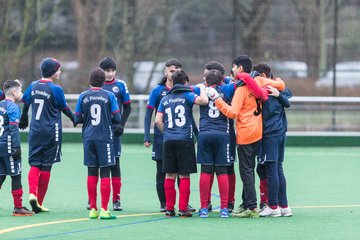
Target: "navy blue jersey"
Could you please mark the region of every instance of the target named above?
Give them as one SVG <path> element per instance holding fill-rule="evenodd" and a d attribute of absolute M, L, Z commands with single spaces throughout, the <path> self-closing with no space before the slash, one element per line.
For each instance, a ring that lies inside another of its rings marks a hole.
<path fill-rule="evenodd" d="M 229 128 L 232 127 L 229 120 L 215 105 L 214 101 L 210 100 L 209 101 L 208 105 L 200 106 L 200 122 L 199 126 L 200 132 L 206 132 L 229 133 Z M 225 102 L 230 102 L 233 96 L 236 89 L 235 84 L 227 84 L 225 85 L 216 86 L 215 88 L 219 93 L 219 95 L 223 98 Z"/>
<path fill-rule="evenodd" d="M 147 108 L 153 110 L 156 112 L 163 97 L 166 96 L 170 89 L 164 85 L 157 85 L 157 86 L 153 88 L 149 96 L 149 98 L 147 104 Z M 154 125 L 154 142 L 161 143 L 163 142 L 163 135 L 156 125 Z M 146 140 L 149 140 L 150 132 L 150 127 L 144 128 L 148 131 L 147 133 L 145 129 L 145 136 Z M 151 119 L 145 119 L 145 123 L 143 124 L 150 126 L 151 122 Z"/>
<path fill-rule="evenodd" d="M 0 100 L 1 100 L 5 99 L 5 95 L 0 89 Z"/>
<path fill-rule="evenodd" d="M 114 81 L 105 81 L 103 86 L 103 90 L 104 89 L 113 93 L 116 97 L 120 112 L 122 112 L 122 105 L 127 104 L 128 104 L 131 102 L 129 92 L 126 84 L 124 81 L 117 79 L 112 80 Z"/>
<path fill-rule="evenodd" d="M 279 97 L 269 96 L 269 99 L 263 103 L 262 109 L 263 129 L 263 138 L 278 136 L 284 134 L 287 130 L 287 120 L 286 116 L 285 109 L 286 108 L 290 107 L 290 103 L 288 99 L 292 97 L 291 91 L 287 88 L 282 92 L 281 91 Z"/>
<path fill-rule="evenodd" d="M 0 102 L 0 156 L 9 155 L 12 148 L 20 148 L 20 141 L 19 130 L 18 125 L 20 117 L 20 110 L 18 106 L 12 101 L 7 99 Z"/>
<path fill-rule="evenodd" d="M 113 142 L 112 125 L 112 117 L 116 122 L 120 122 L 120 112 L 115 95 L 112 93 L 101 88 L 92 88 L 88 90 L 81 93 L 78 100 L 76 107 L 75 114 L 75 122 L 83 122 L 82 130 L 83 134 L 83 140 L 95 140 L 105 142 Z"/>
<path fill-rule="evenodd" d="M 196 98 L 199 96 L 191 92 L 182 92 L 178 93 L 172 93 L 166 96 L 162 99 L 158 108 L 158 112 L 164 113 L 164 136 L 163 141 L 172 140 L 193 140 L 193 124 L 192 126 L 193 119 L 192 108 Z"/>
<path fill-rule="evenodd" d="M 31 106 L 32 110 L 32 114 L 29 133 L 29 138 L 28 140 L 30 144 L 39 145 L 45 145 L 50 142 L 48 140 L 55 138 L 58 142 L 61 138 L 62 128 L 61 111 L 69 108 L 66 102 L 62 88 L 58 85 L 54 84 L 51 79 L 42 79 L 31 83 L 25 92 L 22 98 L 23 103 Z"/>

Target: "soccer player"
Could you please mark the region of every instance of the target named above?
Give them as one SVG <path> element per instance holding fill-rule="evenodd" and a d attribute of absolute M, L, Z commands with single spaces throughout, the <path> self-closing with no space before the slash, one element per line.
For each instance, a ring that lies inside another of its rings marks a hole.
<path fill-rule="evenodd" d="M 0 89 L 0 101 L 4 99 L 5 99 L 5 95 Z"/>
<path fill-rule="evenodd" d="M 122 183 L 121 178 L 120 160 L 121 150 L 121 136 L 123 132 L 125 124 L 130 114 L 131 110 L 131 104 L 129 92 L 127 86 L 125 82 L 116 78 L 116 64 L 114 60 L 110 57 L 106 57 L 100 61 L 100 68 L 104 70 L 106 79 L 102 88 L 113 93 L 116 97 L 118 105 L 120 110 L 121 116 L 121 122 L 113 125 L 114 135 L 113 139 L 114 143 L 114 148 L 116 163 L 115 165 L 111 167 L 111 179 L 113 194 L 112 193 L 113 211 L 122 211 L 122 206 L 120 200 L 120 195 Z"/>
<path fill-rule="evenodd" d="M 52 82 L 59 80 L 61 72 L 61 66 L 60 62 L 53 58 L 46 58 L 42 60 L 40 67 L 42 75 L 42 79 L 32 82 L 25 92 L 22 98 L 24 105 L 22 114 L 19 125 L 19 129 L 25 129 L 28 125 L 28 112 L 30 105 L 32 109 L 32 114 L 28 139 L 29 147 L 29 158 L 30 170 L 28 175 L 29 189 L 29 201 L 33 211 L 36 213 L 50 211 L 42 205 L 46 194 L 50 178 L 51 169 L 53 164 L 61 161 L 62 126 L 61 111 L 74 123 L 74 118 L 73 114 L 66 102 L 63 90 L 60 86 Z"/>
<path fill-rule="evenodd" d="M 100 214 L 100 219 L 117 219 L 108 209 L 108 204 L 110 197 L 110 176 L 111 166 L 115 165 L 116 161 L 114 155 L 112 121 L 120 123 L 120 112 L 116 98 L 114 94 L 101 88 L 105 80 L 105 72 L 100 68 L 95 68 L 90 75 L 90 89 L 80 94 L 76 107 L 75 123 L 83 123 L 82 132 L 84 151 L 84 165 L 88 167 L 87 187 L 90 206 L 89 219 L 97 219 Z M 97 190 L 97 185 L 100 170 L 100 176 L 101 208 L 99 215 L 96 202 Z"/>
<path fill-rule="evenodd" d="M 163 135 L 156 125 L 154 125 L 154 134 L 153 143 L 151 143 L 150 134 L 150 129 L 152 114 L 155 109 L 155 116 L 161 100 L 169 91 L 173 87 L 173 83 L 171 77 L 175 72 L 180 71 L 182 66 L 178 59 L 168 59 L 165 63 L 165 75 L 159 84 L 153 88 L 149 96 L 146 109 L 146 113 L 144 121 L 144 146 L 148 148 L 152 145 L 152 160 L 156 161 L 156 166 L 157 170 L 156 175 L 156 186 L 158 198 L 160 202 L 160 212 L 165 212 L 166 210 L 165 202 L 166 204 L 164 185 L 165 178 L 165 174 L 162 169 Z"/>
<path fill-rule="evenodd" d="M 236 141 L 238 150 L 239 166 L 240 174 L 243 184 L 242 200 L 243 202 L 233 216 L 245 218 L 258 218 L 259 214 L 257 210 L 257 203 L 255 185 L 254 168 L 255 170 L 255 158 L 258 153 L 259 143 L 262 137 L 261 102 L 251 90 L 248 84 L 244 87 L 238 88 L 236 90 L 230 106 L 221 98 L 216 90 L 210 87 L 207 92 L 209 98 L 215 101 L 215 106 L 226 116 L 233 119 L 236 119 Z M 233 67 L 232 69 L 237 79 L 241 79 L 250 82 L 247 78 L 251 78 L 249 74 L 252 68 L 252 59 L 247 55 L 241 55 L 233 60 Z M 283 81 L 275 81 L 264 78 L 256 78 L 255 81 L 260 86 L 271 85 L 280 89 L 280 90 L 284 90 L 285 86 Z"/>
<path fill-rule="evenodd" d="M 283 168 L 285 140 L 287 129 L 287 121 L 285 109 L 290 107 L 289 99 L 292 95 L 291 91 L 287 88 L 281 92 L 275 88 L 270 86 L 268 87 L 269 95 L 269 100 L 263 103 L 262 119 L 263 121 L 263 134 L 259 156 L 260 162 L 263 164 L 258 164 L 258 166 L 265 166 L 265 178 L 259 183 L 264 185 L 264 181 L 267 181 L 268 199 L 268 205 L 260 213 L 260 217 L 267 217 L 292 216 L 292 212 L 288 204 L 286 190 L 286 180 Z M 253 70 L 259 72 L 261 77 L 270 78 L 271 74 L 271 67 L 266 63 L 261 63 L 254 65 Z M 260 189 L 265 189 L 262 185 Z M 277 77 L 275 80 L 279 80 Z"/>
<path fill-rule="evenodd" d="M 23 192 L 21 180 L 21 154 L 20 137 L 18 125 L 20 117 L 20 108 L 14 103 L 21 99 L 22 95 L 22 86 L 18 80 L 8 80 L 2 85 L 5 93 L 6 99 L 0 102 L 0 189 L 6 178 L 6 174 L 10 176 L 12 181 L 12 192 L 14 204 L 13 216 L 32 216 L 34 213 L 22 205 L 22 198 Z"/>
<path fill-rule="evenodd" d="M 188 205 L 190 193 L 190 174 L 196 172 L 195 150 L 193 136 L 193 123 L 192 108 L 193 104 L 204 105 L 208 104 L 208 99 L 203 90 L 201 90 L 200 97 L 192 92 L 190 88 L 185 86 L 188 77 L 184 71 L 177 71 L 171 77 L 174 85 L 167 95 L 161 100 L 156 117 L 155 122 L 160 131 L 163 131 L 163 156 L 162 169 L 166 174 L 165 182 L 166 208 L 166 216 L 175 216 L 174 208 L 176 200 L 175 180 L 177 176 L 180 178 L 179 193 L 179 217 L 191 217 L 192 213 L 188 209 Z"/>
<path fill-rule="evenodd" d="M 228 169 L 231 165 L 232 161 L 230 147 L 230 126 L 229 119 L 218 110 L 212 100 L 205 106 L 200 106 L 200 128 L 198 140 L 197 162 L 201 164 L 201 171 L 199 187 L 200 189 L 200 194 L 201 208 L 198 215 L 203 218 L 207 218 L 209 209 L 209 192 L 211 192 L 212 180 L 215 171 L 217 176 L 220 196 L 220 217 L 225 218 L 229 217 L 228 204 L 229 186 L 228 173 Z M 222 85 L 224 76 L 219 70 L 205 70 L 205 78 L 207 86 L 216 89 L 223 97 L 228 102 L 230 103 L 236 88 L 234 84 L 230 84 Z"/>

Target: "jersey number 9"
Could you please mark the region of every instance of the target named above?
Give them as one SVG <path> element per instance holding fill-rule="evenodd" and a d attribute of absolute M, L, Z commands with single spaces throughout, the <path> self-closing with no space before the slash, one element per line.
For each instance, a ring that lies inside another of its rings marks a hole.
<path fill-rule="evenodd" d="M 101 120 L 101 106 L 97 104 L 93 104 L 90 108 L 91 117 L 94 118 L 91 121 L 92 125 L 95 126 L 99 125 L 99 124 Z"/>

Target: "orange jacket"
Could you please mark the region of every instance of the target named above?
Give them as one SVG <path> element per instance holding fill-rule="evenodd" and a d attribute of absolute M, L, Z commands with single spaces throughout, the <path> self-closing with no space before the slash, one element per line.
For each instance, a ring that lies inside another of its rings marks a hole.
<path fill-rule="evenodd" d="M 236 119 L 236 143 L 241 145 L 254 143 L 262 138 L 262 114 L 256 114 L 258 106 L 261 107 L 261 103 L 258 99 L 258 102 L 250 90 L 246 85 L 237 88 L 232 99 L 231 106 L 225 103 L 222 98 L 215 99 L 215 104 L 218 109 L 227 117 L 232 119 Z M 281 80 L 273 80 L 265 78 L 259 76 L 254 79 L 260 87 L 270 85 L 276 88 L 282 92 L 285 88 L 285 83 Z"/>

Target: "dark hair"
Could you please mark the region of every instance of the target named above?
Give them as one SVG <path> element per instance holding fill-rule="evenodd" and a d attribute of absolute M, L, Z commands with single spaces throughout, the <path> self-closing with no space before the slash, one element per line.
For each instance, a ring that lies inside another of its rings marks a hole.
<path fill-rule="evenodd" d="M 158 85 L 165 85 L 166 81 L 167 81 L 167 77 L 165 75 L 161 80 Z"/>
<path fill-rule="evenodd" d="M 21 86 L 21 82 L 20 84 L 19 80 L 15 79 L 17 80 L 9 80 L 5 81 L 3 85 L 3 89 L 5 93 L 10 89 L 15 87 L 19 87 Z"/>
<path fill-rule="evenodd" d="M 271 68 L 269 64 L 265 62 L 260 62 L 262 63 L 255 64 L 253 67 L 253 71 L 256 71 L 260 73 L 261 74 L 263 73 L 267 76 L 265 77 L 271 78 Z"/>
<path fill-rule="evenodd" d="M 115 61 L 111 58 L 110 57 L 106 57 L 102 59 L 99 64 L 99 67 L 104 70 L 111 69 L 117 70 L 116 69 L 116 65 Z"/>
<path fill-rule="evenodd" d="M 220 85 L 222 83 L 223 79 L 223 75 L 219 70 L 213 69 L 212 70 L 208 70 L 205 74 L 205 80 L 208 86 L 216 85 Z"/>
<path fill-rule="evenodd" d="M 102 87 L 104 83 L 105 79 L 105 73 L 103 69 L 100 68 L 96 68 L 91 71 L 89 79 L 89 82 L 92 87 Z"/>
<path fill-rule="evenodd" d="M 174 66 L 178 68 L 181 68 L 182 66 L 179 60 L 178 60 L 174 58 L 170 58 L 172 59 L 168 59 L 165 63 L 166 68 L 167 67 Z"/>
<path fill-rule="evenodd" d="M 177 71 L 172 74 L 171 78 L 173 82 L 173 85 L 178 84 L 180 84 L 185 85 L 187 81 L 188 83 L 189 81 L 189 79 L 187 74 L 182 70 L 178 71 Z"/>
<path fill-rule="evenodd" d="M 205 69 L 208 70 L 216 70 L 221 71 L 219 72 L 223 75 L 225 75 L 225 67 L 220 63 L 215 61 L 211 61 L 205 64 Z"/>
<path fill-rule="evenodd" d="M 244 72 L 249 73 L 250 73 L 252 69 L 252 65 L 253 63 L 251 57 L 247 55 L 241 55 L 239 56 L 233 60 L 233 64 L 234 64 L 239 67 L 240 66 L 242 66 L 244 70 Z"/>

